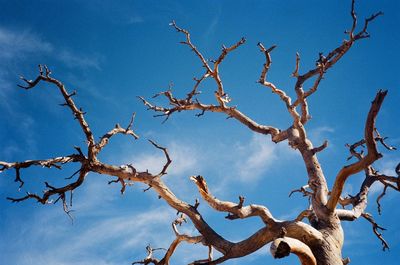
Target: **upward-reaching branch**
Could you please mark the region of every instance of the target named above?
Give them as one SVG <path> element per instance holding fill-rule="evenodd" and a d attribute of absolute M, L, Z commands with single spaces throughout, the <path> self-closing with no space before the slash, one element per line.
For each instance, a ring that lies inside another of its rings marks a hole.
<path fill-rule="evenodd" d="M 335 209 L 344 187 L 344 185 L 348 177 L 357 173 L 361 171 L 366 168 L 381 157 L 382 155 L 378 152 L 374 135 L 376 118 L 386 95 L 388 91 L 379 91 L 376 96 L 372 104 L 369 112 L 367 118 L 365 126 L 365 141 L 367 146 L 368 154 L 360 160 L 350 165 L 343 167 L 340 171 L 336 177 L 334 185 L 329 199 L 327 204 L 327 208 L 331 211 Z"/>
<path fill-rule="evenodd" d="M 21 79 L 28 84 L 25 86 L 19 85 L 19 87 L 26 89 L 31 89 L 37 85 L 41 81 L 42 81 L 54 84 L 58 87 L 61 93 L 64 98 L 65 102 L 63 105 L 68 106 L 71 110 L 74 116 L 78 121 L 86 137 L 88 144 L 88 157 L 90 160 L 94 159 L 94 153 L 95 142 L 94 137 L 90 128 L 87 122 L 84 117 L 85 112 L 80 108 L 78 108 L 72 98 L 77 92 L 68 93 L 63 83 L 56 79 L 50 76 L 52 71 L 46 66 L 39 65 L 39 74 L 34 81 L 27 79 L 21 76 Z"/>
<path fill-rule="evenodd" d="M 177 31 L 183 33 L 186 37 L 186 41 L 182 41 L 181 43 L 185 45 L 188 45 L 191 49 L 197 56 L 201 61 L 203 65 L 204 69 L 205 67 L 208 73 L 212 73 L 213 72 L 207 61 L 204 57 L 199 51 L 193 44 L 191 41 L 190 35 L 189 31 L 188 31 L 177 26 L 176 22 L 174 21 L 173 20 L 170 24 L 170 26 L 174 27 Z"/>
<path fill-rule="evenodd" d="M 372 15 L 365 20 L 364 27 L 359 32 L 355 33 L 357 22 L 357 18 L 355 12 L 355 0 L 352 0 L 351 9 L 351 16 L 353 21 L 352 26 L 350 31 L 345 32 L 349 34 L 349 39 L 343 41 L 341 45 L 332 50 L 325 56 L 321 52 L 316 63 L 316 67 L 308 71 L 301 75 L 299 73 L 299 58 L 297 55 L 295 75 L 297 77 L 297 81 L 295 85 L 295 90 L 298 98 L 293 103 L 293 107 L 301 106 L 301 122 L 304 124 L 312 118 L 309 114 L 308 104 L 306 100 L 307 98 L 317 91 L 318 87 L 326 72 L 328 70 L 332 67 L 346 54 L 356 41 L 370 36 L 368 32 L 367 33 L 369 23 L 379 16 L 384 14 L 381 11 Z M 316 76 L 316 78 L 311 88 L 304 92 L 303 86 L 305 82 Z"/>
<path fill-rule="evenodd" d="M 219 67 L 228 54 L 245 43 L 245 39 L 243 38 L 233 45 L 229 47 L 223 46 L 221 54 L 216 61 L 213 61 L 214 64 L 212 69 L 211 67 L 202 54 L 192 42 L 188 31 L 177 26 L 174 20 L 171 24 L 177 31 L 183 33 L 186 37 L 186 41 L 180 42 L 189 46 L 195 53 L 200 60 L 202 64 L 206 69 L 206 73 L 199 79 L 195 78 L 195 84 L 192 90 L 187 94 L 187 98 L 181 99 L 174 97 L 171 90 L 156 94 L 165 96 L 172 107 L 166 107 L 153 105 L 143 97 L 139 97 L 144 104 L 152 111 L 163 113 L 155 116 L 165 116 L 167 120 L 174 112 L 180 112 L 186 110 L 198 110 L 202 112 L 196 116 L 201 116 L 207 111 L 225 113 L 229 118 L 234 118 L 256 132 L 264 134 L 271 135 L 274 142 L 279 142 L 287 139 L 287 132 L 282 132 L 277 128 L 260 124 L 256 122 L 249 117 L 238 110 L 237 107 L 230 107 L 226 104 L 230 102 L 230 99 L 223 87 L 221 76 L 220 78 Z M 218 105 L 200 103 L 198 99 L 193 100 L 194 96 L 198 94 L 198 88 L 202 81 L 210 77 L 213 78 L 217 86 L 217 90 L 215 94 Z"/>

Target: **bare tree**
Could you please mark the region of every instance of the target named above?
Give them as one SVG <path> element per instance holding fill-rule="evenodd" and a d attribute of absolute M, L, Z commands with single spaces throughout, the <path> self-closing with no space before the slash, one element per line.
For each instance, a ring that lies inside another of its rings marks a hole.
<path fill-rule="evenodd" d="M 163 181 L 163 177 L 167 172 L 172 161 L 167 149 L 150 140 L 151 144 L 164 153 L 166 162 L 159 173 L 141 172 L 135 169 L 135 165 L 111 165 L 100 161 L 99 155 L 112 137 L 118 134 L 123 134 L 138 139 L 137 134 L 133 130 L 134 114 L 127 127 L 123 127 L 118 124 L 97 140 L 85 118 L 85 112 L 75 104 L 73 97 L 75 92 L 70 93 L 61 81 L 53 77 L 51 71 L 45 66 L 39 66 L 39 74 L 33 81 L 21 77 L 25 84 L 22 88 L 29 90 L 44 82 L 54 85 L 62 95 L 65 101 L 63 105 L 70 109 L 85 136 L 87 143 L 87 151 L 77 147 L 75 153 L 61 157 L 19 162 L 0 162 L 0 172 L 13 169 L 20 189 L 25 184 L 20 174 L 24 169 L 36 166 L 61 169 L 65 164 L 73 163 L 79 166 L 76 172 L 67 178 L 72 181 L 64 186 L 56 187 L 46 182 L 44 194 L 28 193 L 22 198 L 7 198 L 13 202 L 19 202 L 29 199 L 33 199 L 43 204 L 62 202 L 64 211 L 69 215 L 73 192 L 84 183 L 88 174 L 92 172 L 117 177 L 108 183 L 121 183 L 121 193 L 125 192 L 126 186 L 134 182 L 142 182 L 152 189 L 171 207 L 180 213 L 179 218 L 173 221 L 172 228 L 176 237 L 161 259 L 154 257 L 154 253 L 157 249 L 147 246 L 148 257 L 131 264 L 169 264 L 169 260 L 180 243 L 185 242 L 193 244 L 200 243 L 209 249 L 209 255 L 203 260 L 193 261 L 193 264 L 219 264 L 225 261 L 249 255 L 267 244 L 271 242 L 271 253 L 276 258 L 282 258 L 292 253 L 297 255 L 302 265 L 318 264 L 322 265 L 347 264 L 350 259 L 341 257 L 344 238 L 341 221 L 353 221 L 361 217 L 369 221 L 384 250 L 390 247 L 380 233 L 381 228 L 366 210 L 368 194 L 372 184 L 378 182 L 384 184 L 384 190 L 376 201 L 380 210 L 380 201 L 388 189 L 400 190 L 400 162 L 396 169 L 397 176 L 382 175 L 372 164 L 383 156 L 377 150 L 379 144 L 390 150 L 396 149 L 387 144 L 376 128 L 375 121 L 388 91 L 378 91 L 370 107 L 365 123 L 364 135 L 360 141 L 348 146 L 350 153 L 349 159 L 354 158 L 355 162 L 344 166 L 337 174 L 333 186 L 329 187 L 318 159 L 318 153 L 323 151 L 328 145 L 327 141 L 315 147 L 308 137 L 305 125 L 311 118 L 307 99 L 316 92 L 326 72 L 342 58 L 356 42 L 370 36 L 367 31 L 369 23 L 383 13 L 379 12 L 365 19 L 361 29 L 357 30 L 357 19 L 353 0 L 351 7 L 352 26 L 346 32 L 347 38 L 337 47 L 326 54 L 320 53 L 315 68 L 300 73 L 300 55 L 296 53 L 295 68 L 292 74 L 296 81 L 294 88 L 297 97 L 292 98 L 282 89 L 266 78 L 271 65 L 271 53 L 276 46 L 266 47 L 261 43 L 257 44 L 265 59 L 258 82 L 269 89 L 278 96 L 291 116 L 292 122 L 284 129 L 258 123 L 235 107 L 229 105 L 230 99 L 224 88 L 219 69 L 221 64 L 229 54 L 245 43 L 244 37 L 230 47 L 223 46 L 219 57 L 214 61 L 208 61 L 193 43 L 189 32 L 179 26 L 173 21 L 170 25 L 185 38 L 181 43 L 189 47 L 199 59 L 205 73 L 195 80 L 195 84 L 185 98 L 176 98 L 170 90 L 159 93 L 154 97 L 163 96 L 168 100 L 169 106 L 156 106 L 143 97 L 139 98 L 148 108 L 166 119 L 176 112 L 191 110 L 199 110 L 198 117 L 208 111 L 223 113 L 229 118 L 233 118 L 257 133 L 271 136 L 271 140 L 276 143 L 287 141 L 292 148 L 300 153 L 307 170 L 306 185 L 292 192 L 299 192 L 309 198 L 310 203 L 308 208 L 298 214 L 294 220 L 277 220 L 266 206 L 251 204 L 245 206 L 245 197 L 239 196 L 239 202 L 224 201 L 215 197 L 207 185 L 205 178 L 201 176 L 190 176 L 203 200 L 216 211 L 228 213 L 226 218 L 230 220 L 259 217 L 265 226 L 239 242 L 231 242 L 216 232 L 203 218 L 198 209 L 199 200 L 192 204 L 180 200 Z M 214 80 L 217 88 L 215 92 L 216 104 L 205 104 L 198 99 L 199 87 L 203 81 L 210 78 Z M 341 197 L 344 186 L 350 176 L 364 171 L 365 178 L 357 194 L 345 198 Z M 190 220 L 199 233 L 196 235 L 181 234 L 177 227 Z M 222 255 L 214 260 L 212 250 L 219 251 Z M 310 89 L 304 87 L 310 81 Z"/>

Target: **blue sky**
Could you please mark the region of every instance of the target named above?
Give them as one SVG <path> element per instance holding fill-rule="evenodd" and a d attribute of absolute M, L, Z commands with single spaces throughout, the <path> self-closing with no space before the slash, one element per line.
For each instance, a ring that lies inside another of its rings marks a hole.
<path fill-rule="evenodd" d="M 42 85 L 26 92 L 16 86 L 20 73 L 30 79 L 36 77 L 38 64 L 46 64 L 53 70 L 53 76 L 63 81 L 69 90 L 77 90 L 76 103 L 87 111 L 86 117 L 96 136 L 102 135 L 117 123 L 128 124 L 132 111 L 137 113 L 134 129 L 142 137 L 134 142 L 126 137 L 115 137 L 100 157 L 103 161 L 116 164 L 132 163 L 140 169 L 159 170 L 163 162 L 163 155 L 145 140 L 152 139 L 169 148 L 173 163 L 165 180 L 179 197 L 191 203 L 199 196 L 188 176 L 200 174 L 205 177 L 212 191 L 220 198 L 235 201 L 238 195 L 244 195 L 249 203 L 264 204 L 279 219 L 293 218 L 307 205 L 306 199 L 297 194 L 288 199 L 289 191 L 306 184 L 306 173 L 300 157 L 284 143 L 275 146 L 267 137 L 256 135 L 232 119 L 227 120 L 222 115 L 209 113 L 197 119 L 192 112 L 179 113 L 163 124 L 137 100 L 138 94 L 149 98 L 173 82 L 175 94 L 184 96 L 193 84 L 193 77 L 201 75 L 203 70 L 195 55 L 177 42 L 184 38 L 167 25 L 172 19 L 192 33 L 192 40 L 207 58 L 217 58 L 222 44 L 231 45 L 244 36 L 247 40 L 246 44 L 228 56 L 221 67 L 221 74 L 226 90 L 240 110 L 259 122 L 282 128 L 289 127 L 290 118 L 283 105 L 271 92 L 256 84 L 264 59 L 256 45 L 260 40 L 266 46 L 278 44 L 272 55 L 273 64 L 268 77 L 293 96 L 294 79 L 289 76 L 294 69 L 295 53 L 299 52 L 302 58 L 300 72 L 313 66 L 319 52 L 327 52 L 338 45 L 346 36 L 342 33 L 351 26 L 350 1 L 87 1 L 6 1 L 0 0 L 0 161 L 13 161 L 71 154 L 74 146 L 84 146 L 84 137 L 67 109 L 59 107 L 62 98 L 52 86 Z M 0 173 L 0 263 L 24 265 L 33 264 L 96 264 L 103 265 L 128 264 L 145 256 L 145 246 L 168 247 L 174 236 L 170 225 L 176 214 L 151 191 L 143 193 L 143 186 L 133 185 L 121 197 L 118 185 L 107 185 L 109 178 L 92 174 L 74 195 L 74 223 L 64 214 L 61 205 L 39 205 L 32 200 L 12 205 L 5 197 L 22 195 L 24 191 L 42 192 L 44 179 L 59 185 L 73 168 L 63 170 L 31 169 L 21 172 L 26 184 L 20 193 L 12 172 Z M 368 1 L 357 3 L 357 13 L 361 19 L 377 11 L 385 12 L 369 28 L 372 37 L 357 43 L 339 63 L 328 72 L 318 91 L 309 101 L 312 119 L 307 126 L 308 133 L 316 146 L 328 138 L 330 145 L 319 157 L 329 184 L 332 185 L 336 173 L 347 161 L 348 154 L 344 144 L 360 140 L 370 103 L 379 88 L 388 89 L 389 93 L 378 117 L 378 128 L 394 146 L 400 146 L 400 129 L 397 123 L 399 115 L 400 81 L 398 74 L 400 32 L 399 1 Z M 400 252 L 399 211 L 397 205 L 400 196 L 391 190 L 383 200 L 383 214 L 379 217 L 376 211 L 375 199 L 382 187 L 376 186 L 373 190 L 368 209 L 382 226 L 388 229 L 384 234 L 391 247 L 390 252 L 382 252 L 380 242 L 373 235 L 370 224 L 363 220 L 344 224 L 346 238 L 343 255 L 351 257 L 351 264 L 395 264 Z M 199 208 L 207 221 L 230 240 L 241 240 L 261 226 L 258 220 L 227 221 L 222 213 L 215 213 L 203 201 Z M 274 261 L 265 247 L 253 255 L 227 264 L 297 264 L 295 257 Z M 173 257 L 173 264 L 186 264 L 192 259 L 206 257 L 207 249 L 201 246 L 182 245 Z M 400 160 L 400 153 L 381 150 L 386 156 L 375 165 L 384 173 L 394 174 L 393 169 Z M 348 183 L 344 192 L 355 194 L 363 175 L 355 175 Z M 210 81 L 202 86 L 202 101 L 211 100 L 215 88 Z M 183 230 L 195 234 L 189 224 Z"/>

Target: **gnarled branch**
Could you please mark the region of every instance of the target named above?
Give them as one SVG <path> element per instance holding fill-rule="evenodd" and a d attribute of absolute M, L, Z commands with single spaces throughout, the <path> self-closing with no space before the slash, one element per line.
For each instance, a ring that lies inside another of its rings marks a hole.
<path fill-rule="evenodd" d="M 327 208 L 331 211 L 335 209 L 342 192 L 345 183 L 348 177 L 359 172 L 370 165 L 382 156 L 382 155 L 378 153 L 374 137 L 375 123 L 376 118 L 384 99 L 388 91 L 379 91 L 376 96 L 372 104 L 369 112 L 367 118 L 365 128 L 365 139 L 368 151 L 368 154 L 362 159 L 350 165 L 344 167 L 340 171 L 336 177 L 334 185 L 332 190 L 331 195 L 327 204 Z"/>
<path fill-rule="evenodd" d="M 196 184 L 196 185 L 201 195 L 206 202 L 213 208 L 218 211 L 229 212 L 228 216 L 225 217 L 230 220 L 241 218 L 241 219 L 250 217 L 254 216 L 258 216 L 262 219 L 265 224 L 273 225 L 276 221 L 273 217 L 269 210 L 265 206 L 255 205 L 243 206 L 244 197 L 240 196 L 240 200 L 239 204 L 227 201 L 221 201 L 214 197 L 208 189 L 207 184 L 202 176 L 193 176 L 189 178 Z"/>
<path fill-rule="evenodd" d="M 291 253 L 295 254 L 299 259 L 302 265 L 317 265 L 316 259 L 310 248 L 305 244 L 299 240 L 288 237 L 283 237 L 277 239 L 273 241 L 270 247 L 270 252 L 274 258 L 282 258 L 287 256 Z"/>

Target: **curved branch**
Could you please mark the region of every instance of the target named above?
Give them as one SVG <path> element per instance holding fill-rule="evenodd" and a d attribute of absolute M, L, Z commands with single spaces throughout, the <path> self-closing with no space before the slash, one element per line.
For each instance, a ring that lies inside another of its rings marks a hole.
<path fill-rule="evenodd" d="M 309 114 L 308 105 L 306 99 L 311 95 L 317 91 L 320 82 L 323 78 L 326 71 L 332 67 L 347 53 L 355 42 L 370 36 L 367 31 L 369 23 L 379 16 L 384 14 L 381 12 L 376 13 L 365 19 L 364 27 L 357 33 L 355 33 L 357 22 L 357 18 L 355 14 L 355 0 L 352 0 L 351 9 L 351 16 L 353 21 L 351 30 L 345 33 L 349 33 L 349 39 L 343 41 L 341 45 L 331 51 L 325 56 L 321 53 L 319 54 L 319 58 L 316 62 L 316 67 L 301 75 L 298 74 L 298 60 L 296 60 L 296 69 L 294 73 L 297 77 L 297 81 L 295 85 L 295 89 L 297 96 L 297 98 L 292 106 L 294 107 L 301 105 L 302 112 L 301 110 L 302 123 L 305 124 L 311 117 Z M 312 87 L 306 91 L 303 90 L 304 82 L 316 76 L 317 76 Z"/>
<path fill-rule="evenodd" d="M 363 217 L 372 224 L 372 228 L 374 233 L 378 238 L 380 240 L 383 247 L 383 251 L 387 250 L 385 249 L 389 250 L 389 246 L 385 239 L 384 239 L 382 235 L 378 230 L 386 230 L 386 229 L 377 224 L 371 215 L 367 213 L 363 213 Z"/>
<path fill-rule="evenodd" d="M 117 134 L 131 135 L 135 140 L 139 138 L 139 137 L 131 128 L 133 124 L 136 113 L 133 113 L 130 122 L 127 127 L 128 128 L 123 128 L 117 123 L 114 128 L 101 137 L 99 141 L 96 145 L 94 154 L 97 155 L 108 143 L 111 137 L 112 137 Z"/>
<path fill-rule="evenodd" d="M 167 149 L 166 148 L 159 145 L 153 141 L 149 139 L 148 141 L 154 146 L 158 149 L 162 150 L 163 151 L 166 158 L 166 162 L 163 167 L 163 168 L 157 176 L 162 176 L 166 174 L 167 174 L 167 170 L 170 165 L 172 161 L 170 157 Z"/>
<path fill-rule="evenodd" d="M 338 202 L 343 208 L 347 205 L 353 205 L 353 209 L 346 211 L 339 211 L 339 217 L 343 220 L 352 221 L 358 219 L 364 212 L 367 206 L 367 197 L 371 186 L 376 182 L 381 183 L 384 187 L 383 193 L 379 195 L 376 200 L 378 207 L 378 213 L 381 214 L 381 209 L 380 200 L 386 193 L 387 188 L 389 187 L 395 190 L 399 191 L 400 178 L 381 174 L 371 165 L 364 168 L 365 174 L 365 178 L 361 185 L 359 192 L 354 196 L 350 195 L 344 199 L 340 198 Z M 349 149 L 351 156 L 347 159 L 349 160 L 354 157 L 360 161 L 364 159 L 364 150 L 362 149 L 359 151 L 356 149 L 360 147 L 365 147 L 366 141 L 367 140 L 363 139 L 351 145 L 347 144 L 346 146 L 350 148 Z M 374 139 L 376 142 L 380 142 L 386 149 L 391 150 L 396 150 L 396 148 L 388 145 L 385 141 L 386 138 L 382 137 L 379 133 L 375 127 L 374 131 L 376 135 Z"/>
<path fill-rule="evenodd" d="M 298 77 L 299 75 L 300 60 L 300 56 L 299 52 L 296 52 L 296 58 L 295 69 L 292 74 L 293 77 Z"/>
<path fill-rule="evenodd" d="M 270 126 L 262 125 L 256 122 L 241 112 L 235 107 L 229 107 L 217 105 L 211 105 L 203 104 L 199 102 L 187 102 L 184 100 L 179 100 L 173 97 L 172 96 L 173 101 L 169 99 L 171 103 L 176 100 L 181 103 L 170 108 L 162 107 L 157 106 L 152 104 L 142 97 L 139 97 L 142 102 L 151 110 L 163 113 L 155 116 L 166 116 L 166 120 L 172 113 L 188 110 L 199 110 L 203 113 L 206 111 L 216 112 L 221 113 L 225 113 L 229 117 L 233 118 L 237 120 L 246 126 L 253 131 L 263 134 L 267 135 L 271 135 L 273 141 L 277 143 L 286 140 L 288 136 L 286 131 L 282 131 L 277 128 Z"/>
<path fill-rule="evenodd" d="M 68 208 L 72 206 L 73 191 L 77 188 L 82 185 L 88 173 L 88 169 L 87 169 L 85 164 L 83 163 L 81 169 L 75 173 L 79 172 L 79 176 L 77 180 L 62 187 L 55 187 L 46 182 L 45 183 L 46 190 L 43 191 L 42 197 L 34 193 L 26 192 L 26 196 L 19 198 L 15 198 L 7 197 L 7 199 L 14 203 L 22 202 L 29 199 L 33 199 L 42 204 L 52 203 L 55 204 L 60 200 L 62 201 L 62 206 L 65 213 L 73 220 L 71 214 L 71 210 Z M 69 203 L 68 207 L 66 192 L 70 192 Z M 49 199 L 54 195 L 58 196 L 54 201 Z"/>
<path fill-rule="evenodd" d="M 270 252 L 274 258 L 282 258 L 287 256 L 291 253 L 295 254 L 299 259 L 302 265 L 317 265 L 316 259 L 311 250 L 308 246 L 299 240 L 293 238 L 287 237 L 282 237 L 284 238 L 279 238 L 273 241 L 270 247 Z"/>
<path fill-rule="evenodd" d="M 172 227 L 176 237 L 174 241 L 172 242 L 165 255 L 160 261 L 157 265 L 168 265 L 171 257 L 174 252 L 179 244 L 182 242 L 186 242 L 188 243 L 195 244 L 199 243 L 203 241 L 203 236 L 191 236 L 184 234 L 180 234 L 178 230 L 176 225 L 180 223 L 177 220 L 172 223 Z M 212 260 L 208 260 L 206 261 L 210 261 Z"/>
<path fill-rule="evenodd" d="M 284 229 L 285 233 L 285 235 L 289 237 L 294 238 L 301 241 L 309 246 L 315 246 L 320 245 L 322 241 L 323 243 L 324 237 L 324 235 L 319 231 L 315 228 L 310 225 L 300 221 L 296 220 L 292 221 L 287 221 L 279 223 L 280 228 L 278 229 Z M 313 220 L 314 216 L 310 216 L 311 220 Z"/>
<path fill-rule="evenodd" d="M 62 106 L 68 106 L 71 110 L 74 116 L 78 121 L 86 137 L 88 144 L 88 156 L 90 160 L 95 159 L 94 148 L 95 150 L 95 142 L 94 137 L 90 128 L 87 122 L 84 117 L 85 112 L 83 112 L 81 108 L 78 108 L 72 98 L 72 96 L 76 95 L 76 92 L 69 94 L 65 87 L 63 83 L 56 79 L 50 76 L 52 72 L 46 67 L 48 66 L 43 66 L 39 65 L 39 76 L 33 81 L 28 80 L 23 77 L 20 78 L 27 83 L 27 86 L 23 86 L 19 85 L 21 87 L 28 90 L 34 87 L 41 81 L 47 82 L 56 85 L 59 89 L 61 93 L 64 98 L 65 102 Z M 45 68 L 45 72 L 43 72 L 43 67 Z"/>
<path fill-rule="evenodd" d="M 155 249 L 153 249 L 149 244 L 146 248 L 147 254 L 146 258 L 140 261 L 136 261 L 131 263 L 133 265 L 138 264 L 142 264 L 147 265 L 151 263 L 155 265 L 157 265 L 159 264 L 159 260 L 155 258 L 153 258 L 153 255 L 154 251 L 159 250 L 159 248 Z"/>
<path fill-rule="evenodd" d="M 173 208 L 189 217 L 198 231 L 203 237 L 203 244 L 212 246 L 224 255 L 220 258 L 207 264 L 216 264 L 229 259 L 245 256 L 255 251 L 273 240 L 279 234 L 282 227 L 285 227 L 289 236 L 310 242 L 317 243 L 322 237 L 321 233 L 310 226 L 300 222 L 289 222 L 275 223 L 267 210 L 261 206 L 257 206 L 253 207 L 252 205 L 238 208 L 239 204 L 232 204 L 225 205 L 224 202 L 216 201 L 223 204 L 215 207 L 227 207 L 226 210 L 243 217 L 254 216 L 259 216 L 270 224 L 266 227 L 262 228 L 246 239 L 237 243 L 233 243 L 225 239 L 213 230 L 202 217 L 195 207 L 188 204 L 178 199 L 172 192 L 163 182 L 160 177 L 154 176 L 147 172 L 134 172 L 126 167 L 118 167 L 97 162 L 93 164 L 92 170 L 98 173 L 110 175 L 132 181 L 144 182 L 148 185 Z M 208 187 L 199 188 L 205 183 L 198 181 L 199 192 L 205 197 L 209 199 Z"/>
<path fill-rule="evenodd" d="M 211 73 L 213 72 L 208 63 L 204 57 L 199 51 L 192 43 L 190 37 L 190 32 L 177 26 L 176 22 L 174 21 L 173 20 L 170 24 L 170 26 L 174 27 L 177 31 L 183 33 L 186 37 L 186 41 L 181 42 L 182 44 L 187 45 L 188 45 L 194 53 L 198 56 L 201 61 L 203 65 L 207 70 L 207 72 Z"/>
<path fill-rule="evenodd" d="M 63 202 L 63 208 L 65 212 L 69 215 L 70 211 L 66 202 L 66 193 L 71 191 L 70 200 L 71 200 L 70 204 L 72 204 L 72 192 L 83 183 L 85 177 L 87 173 L 85 164 L 87 159 L 81 154 L 74 154 L 62 157 L 58 157 L 42 160 L 29 160 L 21 162 L 14 162 L 12 163 L 0 161 L 0 172 L 13 168 L 16 173 L 15 182 L 20 182 L 19 189 L 20 191 L 24 184 L 21 175 L 21 169 L 28 168 L 32 166 L 38 166 L 50 168 L 62 169 L 63 164 L 79 162 L 82 164 L 81 168 L 77 171 L 71 176 L 65 179 L 70 179 L 75 175 L 79 173 L 79 177 L 76 181 L 62 187 L 57 188 L 51 185 L 47 182 L 45 182 L 46 191 L 44 191 L 42 197 L 34 193 L 27 192 L 25 196 L 20 198 L 14 198 L 8 197 L 6 198 L 12 202 L 20 202 L 29 199 L 33 199 L 43 204 L 50 203 L 55 203 L 60 200 Z M 48 200 L 55 195 L 59 197 L 53 201 Z"/>
<path fill-rule="evenodd" d="M 36 160 L 28 160 L 21 162 L 8 162 L 0 161 L 0 172 L 2 172 L 11 168 L 20 169 L 27 168 L 31 166 L 39 166 L 49 168 L 55 167 L 53 168 L 61 169 L 62 165 L 71 162 L 83 162 L 86 158 L 80 154 L 73 154 L 67 156 L 51 158 L 50 159 Z"/>
<path fill-rule="evenodd" d="M 342 192 L 345 183 L 348 177 L 359 172 L 367 167 L 377 160 L 382 156 L 377 150 L 376 143 L 374 138 L 375 122 L 376 118 L 382 104 L 387 93 L 387 91 L 378 91 L 377 95 L 372 103 L 366 122 L 365 129 L 365 139 L 368 151 L 367 155 L 359 161 L 350 165 L 343 167 L 340 171 L 336 177 L 334 185 L 329 199 L 327 205 L 328 210 L 333 212 L 337 204 Z"/>
<path fill-rule="evenodd" d="M 207 184 L 202 176 L 193 176 L 189 178 L 196 184 L 196 185 L 201 195 L 206 202 L 213 208 L 218 211 L 226 212 L 230 213 L 225 217 L 231 220 L 240 218 L 242 219 L 254 216 L 259 216 L 265 224 L 274 225 L 276 222 L 269 210 L 265 206 L 255 205 L 243 206 L 244 197 L 240 196 L 239 199 L 239 204 L 227 201 L 221 201 L 214 197 L 208 189 Z"/>
<path fill-rule="evenodd" d="M 208 245 L 213 245 L 216 249 L 222 253 L 227 253 L 234 244 L 222 237 L 212 229 L 202 217 L 196 208 L 177 198 L 175 194 L 165 185 L 160 176 L 152 174 L 148 172 L 137 172 L 133 166 L 128 167 L 124 166 L 119 167 L 117 166 L 105 164 L 97 161 L 91 165 L 91 170 L 96 173 L 108 175 L 131 181 L 144 183 L 148 185 L 169 205 L 173 208 L 189 217 L 198 231 L 204 236 L 205 243 Z"/>
<path fill-rule="evenodd" d="M 260 49 L 260 51 L 264 53 L 266 58 L 266 62 L 263 67 L 260 78 L 258 82 L 262 85 L 270 88 L 273 93 L 278 95 L 280 98 L 285 104 L 287 109 L 292 116 L 295 121 L 298 121 L 300 117 L 295 108 L 291 106 L 292 105 L 291 100 L 291 99 L 286 93 L 286 92 L 278 88 L 277 86 L 270 82 L 266 80 L 266 76 L 269 69 L 272 63 L 270 52 L 277 46 L 275 45 L 274 45 L 267 49 L 263 46 L 263 44 L 259 42 L 258 45 Z"/>
<path fill-rule="evenodd" d="M 223 45 L 221 54 L 214 64 L 214 70 L 211 74 L 213 77 L 217 85 L 218 89 L 217 93 L 216 94 L 216 98 L 220 105 L 225 105 L 225 102 L 229 102 L 230 100 L 228 96 L 226 94 L 224 90 L 222 81 L 220 77 L 219 71 L 219 67 L 222 62 L 225 58 L 228 53 L 236 49 L 240 46 L 244 44 L 246 40 L 242 37 L 237 43 L 228 48 Z"/>

